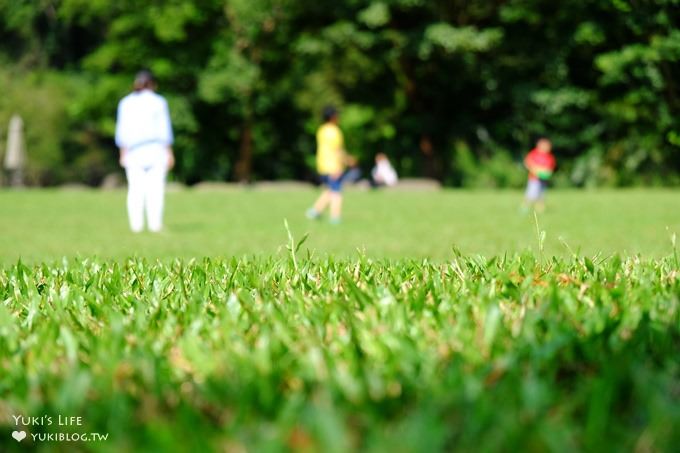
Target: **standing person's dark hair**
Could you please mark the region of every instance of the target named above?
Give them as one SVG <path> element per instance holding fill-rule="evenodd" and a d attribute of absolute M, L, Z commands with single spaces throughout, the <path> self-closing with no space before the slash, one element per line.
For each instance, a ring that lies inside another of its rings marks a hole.
<path fill-rule="evenodd" d="M 147 89 L 155 90 L 156 86 L 156 82 L 154 77 L 151 71 L 147 70 L 141 70 L 136 74 L 133 85 L 134 91 L 137 92 Z"/>
<path fill-rule="evenodd" d="M 333 106 L 332 105 L 328 105 L 323 108 L 322 113 L 322 118 L 325 123 L 330 121 L 337 117 L 338 113 L 337 109 Z"/>

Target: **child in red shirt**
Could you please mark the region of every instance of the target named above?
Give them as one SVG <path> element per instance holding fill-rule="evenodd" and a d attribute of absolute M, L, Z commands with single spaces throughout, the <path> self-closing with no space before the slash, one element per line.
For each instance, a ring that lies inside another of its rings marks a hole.
<path fill-rule="evenodd" d="M 536 211 L 543 211 L 544 207 L 544 195 L 549 181 L 556 167 L 556 162 L 552 152 L 552 143 L 546 138 L 540 138 L 537 142 L 535 148 L 529 152 L 524 161 L 525 166 L 529 172 L 528 181 L 525 197 L 525 207 L 529 207 L 533 206 Z"/>

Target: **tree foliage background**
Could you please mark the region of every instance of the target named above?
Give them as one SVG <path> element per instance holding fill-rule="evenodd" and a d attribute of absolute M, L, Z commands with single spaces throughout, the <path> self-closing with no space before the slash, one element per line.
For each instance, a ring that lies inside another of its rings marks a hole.
<path fill-rule="evenodd" d="M 0 0 L 0 135 L 2 139 L 11 113 L 20 113 L 26 122 L 32 182 L 50 184 L 73 180 L 96 184 L 117 165 L 113 136 L 117 101 L 129 91 L 134 72 L 147 66 L 159 77 L 160 92 L 168 98 L 175 128 L 178 163 L 174 177 L 188 183 L 206 180 L 312 179 L 315 139 L 321 106 L 332 102 L 340 107 L 349 151 L 368 169 L 376 152 L 387 152 L 402 175 L 435 177 L 450 185 L 501 187 L 522 185 L 524 175 L 520 160 L 540 134 L 552 137 L 560 166 L 556 185 L 680 184 L 680 0 L 587 0 L 563 2 L 544 0 L 245 0 Z"/>

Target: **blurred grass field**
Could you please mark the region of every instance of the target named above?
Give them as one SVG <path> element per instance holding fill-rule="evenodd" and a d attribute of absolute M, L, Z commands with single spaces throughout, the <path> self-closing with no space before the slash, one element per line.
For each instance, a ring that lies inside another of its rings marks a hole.
<path fill-rule="evenodd" d="M 78 452 L 296 452 L 605 451 L 675 451 L 680 442 L 680 366 L 677 353 L 680 342 L 680 282 L 677 256 L 657 260 L 576 258 L 541 260 L 529 252 L 515 257 L 486 259 L 455 256 L 445 264 L 422 260 L 316 259 L 301 257 L 177 260 L 161 263 L 136 258 L 119 262 L 89 259 L 29 267 L 19 263 L 0 268 L 0 452 Z M 107 435 L 106 440 L 64 442 L 35 440 L 36 435 L 79 435 L 87 432 Z M 55 423 L 62 416 L 82 417 L 82 426 L 65 426 Z M 14 422 L 14 415 L 51 419 L 53 423 Z M 16 429 L 30 433 L 21 444 L 10 436 Z"/>
<path fill-rule="evenodd" d="M 535 217 L 520 212 L 522 193 L 513 191 L 487 192 L 462 191 L 420 192 L 347 192 L 343 224 L 336 226 L 304 219 L 304 211 L 315 200 L 316 190 L 275 191 L 234 190 L 206 192 L 189 190 L 167 194 L 166 231 L 159 235 L 130 233 L 127 227 L 124 190 L 111 192 L 50 190 L 0 191 L 0 261 L 6 264 L 21 259 L 29 263 L 58 260 L 63 257 L 98 257 L 106 259 L 119 259 L 135 256 L 157 259 L 254 255 L 269 256 L 280 253 L 287 239 L 284 220 L 288 220 L 293 234 L 299 238 L 309 232 L 305 247 L 318 256 L 352 257 L 360 252 L 374 258 L 429 258 L 441 261 L 451 257 L 454 246 L 466 254 L 492 256 L 538 249 Z M 569 249 L 584 255 L 639 254 L 650 257 L 667 256 L 671 251 L 671 234 L 680 231 L 680 199 L 673 190 L 635 190 L 610 191 L 553 191 L 549 194 L 547 211 L 539 216 L 539 227 L 546 232 L 545 251 L 547 255 L 570 255 Z"/>

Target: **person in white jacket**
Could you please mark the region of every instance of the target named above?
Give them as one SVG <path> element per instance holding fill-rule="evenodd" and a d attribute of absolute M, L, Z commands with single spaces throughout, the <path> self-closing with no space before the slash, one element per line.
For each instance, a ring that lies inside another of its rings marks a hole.
<path fill-rule="evenodd" d="M 396 172 L 386 155 L 383 153 L 378 153 L 375 157 L 375 165 L 371 174 L 371 184 L 373 187 L 390 186 L 396 185 L 398 181 L 398 177 Z"/>
<path fill-rule="evenodd" d="M 173 143 L 173 134 L 167 101 L 155 92 L 156 84 L 151 72 L 144 70 L 137 74 L 134 81 L 134 91 L 123 98 L 118 104 L 115 141 L 120 151 L 120 164 L 125 169 L 128 185 L 127 207 L 130 227 L 133 232 L 141 232 L 144 228 L 145 213 L 148 231 L 159 232 L 163 226 L 163 215 L 166 174 L 174 166 Z"/>

